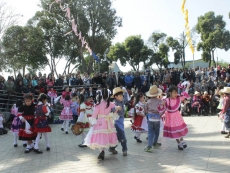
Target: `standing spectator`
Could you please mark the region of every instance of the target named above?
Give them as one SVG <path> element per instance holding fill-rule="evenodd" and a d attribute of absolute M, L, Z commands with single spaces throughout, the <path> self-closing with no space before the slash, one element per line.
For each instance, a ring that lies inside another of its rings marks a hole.
<path fill-rule="evenodd" d="M 119 74 L 118 79 L 119 86 L 123 86 L 124 88 L 125 84 L 125 77 L 123 73 L 124 72 L 120 72 L 120 76 Z"/>
<path fill-rule="evenodd" d="M 115 72 L 114 71 L 112 75 L 114 82 L 114 88 L 118 86 L 118 78 Z"/>
<path fill-rule="evenodd" d="M 128 87 L 126 88 L 130 90 L 132 87 L 133 79 L 130 73 L 129 71 L 125 77 L 125 86 Z"/>
<path fill-rule="evenodd" d="M 112 74 L 110 74 L 107 79 L 106 82 L 106 84 L 110 91 L 112 91 L 115 86 L 116 85 L 113 77 Z"/>
<path fill-rule="evenodd" d="M 175 80 L 176 85 L 178 85 L 180 81 L 180 72 L 178 68 L 177 68 L 175 72 L 175 77 L 176 75 Z"/>
<path fill-rule="evenodd" d="M 78 74 L 77 81 L 77 85 L 81 85 L 82 86 L 83 85 L 83 81 L 80 74 L 79 76 Z"/>
<path fill-rule="evenodd" d="M 141 87 L 141 80 L 140 73 L 138 72 L 136 72 L 134 76 L 133 82 L 133 86 L 134 84 L 139 90 Z"/>
<path fill-rule="evenodd" d="M 148 90 L 153 83 L 153 76 L 151 75 L 150 68 L 146 73 L 146 79 Z"/>
<path fill-rule="evenodd" d="M 145 75 L 144 72 L 142 72 L 140 77 L 141 79 L 141 87 L 146 80 L 147 80 Z"/>

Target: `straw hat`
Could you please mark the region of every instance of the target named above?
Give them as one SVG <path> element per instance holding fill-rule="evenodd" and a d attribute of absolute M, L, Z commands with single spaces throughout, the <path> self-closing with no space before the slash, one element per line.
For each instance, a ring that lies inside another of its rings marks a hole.
<path fill-rule="evenodd" d="M 127 92 L 119 87 L 117 87 L 113 89 L 113 95 L 110 97 L 113 98 L 115 97 L 113 96 L 120 92 L 125 93 L 123 92 Z"/>
<path fill-rule="evenodd" d="M 223 91 L 221 92 L 225 93 L 230 94 L 230 87 L 224 87 Z"/>
<path fill-rule="evenodd" d="M 152 85 L 147 93 L 146 91 L 146 96 L 149 97 L 155 97 L 161 94 L 162 92 L 162 90 L 156 87 L 158 86 L 154 85 L 153 86 Z"/>
<path fill-rule="evenodd" d="M 223 89 L 221 89 L 218 94 L 220 94 L 218 95 L 224 94 L 223 91 Z"/>
<path fill-rule="evenodd" d="M 197 95 L 201 93 L 197 91 L 195 91 L 194 95 Z"/>

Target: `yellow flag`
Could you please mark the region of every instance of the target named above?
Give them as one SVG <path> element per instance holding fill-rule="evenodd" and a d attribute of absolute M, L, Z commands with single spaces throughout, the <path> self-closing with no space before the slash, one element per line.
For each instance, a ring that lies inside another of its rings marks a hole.
<path fill-rule="evenodd" d="M 185 6 L 186 0 L 182 0 L 182 7 L 181 8 L 182 12 L 184 12 L 184 8 Z"/>

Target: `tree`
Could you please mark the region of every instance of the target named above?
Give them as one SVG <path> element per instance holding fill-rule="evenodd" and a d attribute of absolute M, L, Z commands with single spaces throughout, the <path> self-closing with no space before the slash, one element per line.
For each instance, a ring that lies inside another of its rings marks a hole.
<path fill-rule="evenodd" d="M 83 48 L 81 42 L 78 38 L 73 32 L 66 36 L 63 35 L 72 30 L 71 25 L 71 21 L 67 18 L 65 13 L 60 9 L 59 5 L 53 4 L 52 9 L 50 14 L 47 10 L 47 6 L 53 1 L 51 0 L 41 0 L 41 6 L 43 10 L 36 13 L 34 17 L 30 21 L 32 25 L 35 25 L 41 27 L 45 35 L 46 41 L 47 54 L 50 54 L 51 60 L 49 64 L 51 69 L 55 71 L 56 61 L 58 59 L 65 57 L 67 61 L 66 67 L 68 70 L 71 64 L 75 64 L 75 67 L 79 65 L 80 70 L 90 73 L 93 71 L 93 64 L 94 60 L 92 55 L 87 64 L 85 58 L 87 55 L 86 49 Z M 66 3 L 71 10 L 71 15 L 78 27 L 78 34 L 81 30 L 81 34 L 89 44 L 90 48 L 97 54 L 99 53 L 101 54 L 111 45 L 111 41 L 117 33 L 116 27 L 120 27 L 122 22 L 121 18 L 116 16 L 116 10 L 111 7 L 111 0 L 77 0 L 79 1 L 66 0 L 65 3 L 61 2 L 63 7 L 66 7 Z M 72 45 L 68 47 L 73 50 L 74 48 L 78 52 L 75 57 L 68 55 L 68 52 L 64 46 L 63 42 L 70 42 L 66 45 Z"/>
<path fill-rule="evenodd" d="M 140 67 L 140 62 L 144 62 L 142 63 L 146 64 L 146 62 L 153 52 L 151 51 L 153 50 L 148 49 L 148 47 L 144 45 L 144 41 L 142 40 L 140 35 L 136 36 L 131 36 L 125 39 L 124 43 L 117 43 L 113 46 L 110 47 L 110 50 L 108 54 L 108 58 L 114 61 L 120 60 L 122 66 L 125 66 L 127 63 L 132 67 L 134 71 L 139 71 Z"/>
<path fill-rule="evenodd" d="M 1 71 L 6 68 L 6 62 L 3 56 L 2 55 L 2 37 L 7 29 L 12 26 L 18 23 L 18 21 L 21 16 L 22 15 L 16 14 L 15 14 L 12 8 L 8 6 L 6 2 L 2 1 L 0 3 L 0 71 Z"/>
<path fill-rule="evenodd" d="M 214 52 L 217 48 L 222 49 L 226 50 L 225 51 L 229 50 L 230 46 L 230 32 L 225 29 L 226 24 L 223 20 L 223 16 L 219 15 L 215 16 L 215 12 L 209 12 L 204 15 L 205 16 L 200 16 L 198 19 L 198 24 L 197 22 L 196 29 L 198 33 L 199 33 L 201 37 L 201 41 L 198 43 L 197 48 L 198 51 L 203 51 L 202 56 L 203 60 L 207 62 L 209 62 L 209 66 L 211 66 L 211 61 L 213 61 L 215 67 L 216 65 L 214 57 Z"/>
<path fill-rule="evenodd" d="M 6 67 L 7 65 L 8 69 L 12 69 L 14 72 L 23 69 L 23 76 L 25 73 L 26 66 L 27 67 L 35 69 L 38 69 L 45 66 L 47 62 L 47 57 L 45 56 L 44 43 L 44 39 L 43 32 L 39 28 L 27 26 L 23 27 L 21 26 L 13 26 L 9 28 L 8 28 L 5 33 L 3 37 L 3 55 L 6 62 Z"/>
<path fill-rule="evenodd" d="M 153 54 L 146 65 L 148 66 L 152 66 L 155 62 L 156 64 L 160 70 L 164 67 L 167 68 L 168 64 L 169 64 L 168 57 L 169 47 L 166 43 L 166 36 L 168 36 L 164 33 L 157 32 L 153 32 L 149 38 L 148 43 L 151 48 L 152 48 L 154 53 Z"/>

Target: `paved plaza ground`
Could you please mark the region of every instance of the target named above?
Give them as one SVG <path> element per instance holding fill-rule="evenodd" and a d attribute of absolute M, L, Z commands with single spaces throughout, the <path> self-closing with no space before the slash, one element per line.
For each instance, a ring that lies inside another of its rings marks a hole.
<path fill-rule="evenodd" d="M 213 172 L 230 173 L 230 139 L 226 139 L 223 135 L 220 134 L 221 124 L 216 116 L 200 117 L 186 117 L 184 118 L 189 128 L 189 133 L 185 139 L 188 145 L 187 149 L 183 151 L 178 151 L 176 142 L 173 140 L 160 137 L 160 141 L 163 146 L 159 149 L 155 149 L 150 153 L 143 152 L 147 144 L 146 135 L 141 136 L 143 143 L 138 143 L 133 139 L 134 135 L 130 129 L 130 123 L 128 118 L 125 122 L 126 132 L 128 143 L 128 156 L 126 157 L 122 156 L 121 148 L 119 145 L 117 155 L 112 155 L 106 150 L 105 161 L 97 161 L 98 150 L 92 150 L 88 148 L 79 148 L 80 139 L 77 139 L 71 132 L 67 135 L 60 130 L 61 125 L 51 125 L 53 130 L 50 134 L 51 146 L 51 151 L 45 151 L 45 143 L 44 138 L 41 139 L 39 148 L 45 152 L 39 155 L 32 152 L 28 154 L 24 154 L 24 148 L 19 140 L 19 147 L 15 148 L 13 146 L 13 137 L 10 132 L 6 135 L 0 136 L 0 173 L 52 173 L 82 173 L 110 173 L 114 172 L 119 173 L 140 173 L 144 172 L 149 173 L 175 173 L 200 172 L 204 173 Z"/>

